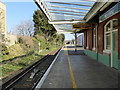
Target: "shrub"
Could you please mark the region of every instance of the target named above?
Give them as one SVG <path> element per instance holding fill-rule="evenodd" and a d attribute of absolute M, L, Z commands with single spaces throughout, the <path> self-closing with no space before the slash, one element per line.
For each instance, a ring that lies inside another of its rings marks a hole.
<path fill-rule="evenodd" d="M 6 47 L 7 46 L 3 44 L 1 47 L 1 51 L 2 55 L 8 55 L 9 53 L 8 48 Z"/>
<path fill-rule="evenodd" d="M 18 39 L 19 44 L 20 43 L 23 44 L 23 40 L 20 36 Z"/>

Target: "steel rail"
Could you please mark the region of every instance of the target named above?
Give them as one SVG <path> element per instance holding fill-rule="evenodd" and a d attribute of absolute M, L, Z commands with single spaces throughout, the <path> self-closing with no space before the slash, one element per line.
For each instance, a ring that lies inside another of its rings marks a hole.
<path fill-rule="evenodd" d="M 44 62 L 50 58 L 51 58 L 55 59 L 54 58 L 55 57 L 61 48 L 60 48 L 58 49 L 54 52 L 53 52 L 53 51 L 48 54 L 42 58 L 31 65 L 29 66 L 21 72 L 6 82 L 2 84 L 2 90 L 6 90 L 10 89 L 16 85 L 16 83 L 18 83 L 20 79 L 24 78 L 26 76 L 24 75 L 30 74 L 31 70 L 32 71 L 40 65 L 42 65 L 42 63 L 46 63 Z M 33 85 L 31 89 L 33 90 L 33 89 L 38 82 L 38 80 L 37 80 L 34 85 Z M 54 53 L 54 56 L 54 57 L 51 57 L 51 55 L 53 55 L 52 53 Z M 50 65 L 46 66 L 49 67 L 49 66 Z M 23 83 L 25 83 L 24 81 Z M 21 88 L 23 88 L 22 86 Z M 51 59 L 51 60 L 52 60 L 53 59 Z M 46 69 L 47 69 L 47 68 L 46 67 Z M 40 79 L 40 78 L 39 77 L 39 79 Z"/>
<path fill-rule="evenodd" d="M 32 87 L 32 90 L 35 90 L 35 88 L 41 79 L 40 77 Z M 58 50 L 55 54 L 55 57 L 57 55 L 61 48 L 59 49 Z M 44 73 L 45 75 L 45 72 Z"/>
<path fill-rule="evenodd" d="M 2 84 L 2 89 L 5 90 L 10 88 L 11 87 L 19 80 L 27 74 L 32 70 L 46 59 L 50 56 L 48 55 L 45 56 L 40 60 L 36 62 L 32 65 L 28 67 L 23 71 L 8 81 L 6 83 Z"/>

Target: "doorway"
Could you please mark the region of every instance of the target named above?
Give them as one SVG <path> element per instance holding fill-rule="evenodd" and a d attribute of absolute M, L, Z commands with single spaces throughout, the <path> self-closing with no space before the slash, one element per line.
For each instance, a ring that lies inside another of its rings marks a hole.
<path fill-rule="evenodd" d="M 112 32 L 112 54 L 111 58 L 112 56 L 112 60 L 113 66 L 112 64 L 113 67 L 118 69 L 118 31 L 114 31 L 116 32 Z"/>
<path fill-rule="evenodd" d="M 118 19 L 113 19 L 108 22 L 107 23 L 105 26 L 105 34 L 104 37 L 105 35 L 104 42 L 105 40 L 104 44 L 105 50 L 106 53 L 111 54 L 110 61 L 110 66 L 114 68 L 118 69 Z"/>

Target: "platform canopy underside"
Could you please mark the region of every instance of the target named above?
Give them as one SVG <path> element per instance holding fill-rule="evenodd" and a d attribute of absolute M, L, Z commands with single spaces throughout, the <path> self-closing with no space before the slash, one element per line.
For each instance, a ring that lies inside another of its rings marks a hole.
<path fill-rule="evenodd" d="M 72 25 L 73 23 L 77 23 L 79 22 L 83 23 L 85 22 L 84 18 L 89 11 L 90 11 L 94 4 L 95 4 L 96 0 L 35 0 L 35 1 L 37 4 L 46 15 L 48 17 L 49 21 L 50 24 L 54 24 L 53 25 L 56 29 L 59 32 L 66 33 L 64 32 L 69 33 L 70 33 L 74 31 L 73 27 L 72 29 Z"/>

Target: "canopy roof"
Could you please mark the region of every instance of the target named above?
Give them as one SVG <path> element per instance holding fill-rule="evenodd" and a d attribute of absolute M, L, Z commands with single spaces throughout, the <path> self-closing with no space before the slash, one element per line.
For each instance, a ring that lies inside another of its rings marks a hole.
<path fill-rule="evenodd" d="M 93 6 L 95 4 L 96 0 L 35 0 L 39 6 L 41 8 L 48 18 L 49 19 L 49 23 L 53 24 L 56 29 L 60 32 L 71 32 L 75 30 L 73 29 L 72 28 L 72 23 L 85 22 L 84 18 L 89 11 Z"/>

